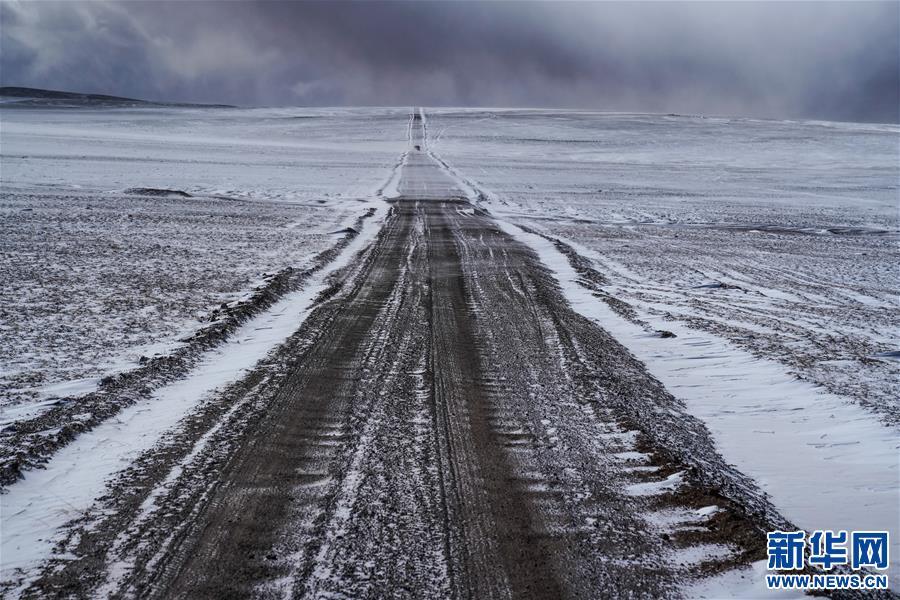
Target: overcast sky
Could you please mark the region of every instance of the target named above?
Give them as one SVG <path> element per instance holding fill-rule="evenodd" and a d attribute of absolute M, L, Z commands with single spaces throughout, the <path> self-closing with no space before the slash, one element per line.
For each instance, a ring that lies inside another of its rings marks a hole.
<path fill-rule="evenodd" d="M 815 118 L 898 122 L 900 89 L 900 2 L 717 3 L 413 2 L 41 2 L 1 0 L 0 11 L 0 81 L 4 84 L 104 93 L 150 99 L 260 105 L 401 105 L 570 107 L 613 110 Z"/>

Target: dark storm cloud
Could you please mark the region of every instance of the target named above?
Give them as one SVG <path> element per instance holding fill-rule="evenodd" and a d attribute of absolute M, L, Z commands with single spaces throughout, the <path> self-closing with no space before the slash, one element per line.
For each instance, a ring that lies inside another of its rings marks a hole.
<path fill-rule="evenodd" d="M 0 76 L 4 84 L 70 89 L 170 100 L 266 104 L 552 106 L 626 110 L 897 121 L 900 91 L 900 3 L 711 3 L 327 2 L 128 2 L 3 2 L 0 6 Z"/>

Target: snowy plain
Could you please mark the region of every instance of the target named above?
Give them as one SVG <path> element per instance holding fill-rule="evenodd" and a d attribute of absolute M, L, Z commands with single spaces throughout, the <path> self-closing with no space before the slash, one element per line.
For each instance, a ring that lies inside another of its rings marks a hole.
<path fill-rule="evenodd" d="M 898 127 L 544 111 L 428 110 L 429 150 L 450 165 L 468 191 L 553 269 L 574 307 L 606 328 L 710 428 L 725 458 L 756 479 L 783 513 L 802 527 L 891 529 L 894 586 L 900 556 L 898 390 L 898 296 Z M 382 194 L 396 192 L 399 160 L 407 146 L 408 110 L 154 109 L 102 111 L 5 110 L 2 115 L 2 194 L 0 198 L 0 242 L 4 285 L 0 318 L 0 407 L 7 422 L 57 396 L 89 390 L 103 374 L 135 364 L 140 356 L 164 351 L 198 326 L 213 306 L 240 298 L 258 284 L 263 273 L 305 264 Z M 202 365 L 189 390 L 163 389 L 155 397 L 172 410 L 152 411 L 140 404 L 62 450 L 46 470 L 17 484 L 16 494 L 4 500 L 4 557 L 29 549 L 11 568 L 28 566 L 48 555 L 54 530 L 87 507 L 111 476 L 215 388 L 234 378 L 293 329 L 277 319 L 286 314 L 281 304 L 260 317 L 277 325 L 273 337 L 262 333 L 256 320 L 234 342 L 262 341 L 255 354 L 221 348 Z M 529 230 L 564 239 L 607 278 L 602 291 L 628 303 L 646 327 L 625 319 L 589 293 L 556 246 Z M 689 592 L 699 597 L 754 595 L 758 576 L 735 572 L 744 582 L 719 578 Z M 292 323 L 305 312 L 311 291 L 289 298 Z M 134 187 L 179 190 L 191 195 L 149 196 L 126 192 Z M 230 351 L 245 361 L 224 373 L 211 365 Z M 52 506 L 39 504 L 47 491 L 56 494 Z M 663 340 L 652 332 L 664 329 L 677 335 Z M 368 236 L 341 255 L 347 261 Z M 85 473 L 83 456 L 96 457 Z"/>
<path fill-rule="evenodd" d="M 315 299 L 327 288 L 330 275 L 349 264 L 376 234 L 387 208 L 382 202 L 373 219 L 341 253 L 301 289 L 286 295 L 267 311 L 248 321 L 222 344 L 206 352 L 198 365 L 187 377 L 160 388 L 148 400 L 136 403 L 94 429 L 82 435 L 54 455 L 44 468 L 33 472 L 15 486 L 2 501 L 2 534 L 0 580 L 9 580 L 19 573 L 34 573 L 41 562 L 50 557 L 65 525 L 86 513 L 107 482 L 124 469 L 143 452 L 154 446 L 187 415 L 215 392 L 239 380 L 301 326 L 315 304 Z M 199 452 L 205 439 L 195 442 L 194 453 Z M 28 584 L 27 576 L 20 585 Z"/>
<path fill-rule="evenodd" d="M 0 290 L 0 422 L 7 423 L 38 411 L 57 397 L 89 393 L 103 376 L 135 367 L 141 357 L 165 353 L 204 323 L 216 307 L 245 297 L 268 276 L 288 267 L 304 268 L 315 255 L 337 242 L 337 234 L 367 209 L 406 146 L 406 110 L 193 109 L 177 108 L 41 110 L 7 108 L 2 111 L 2 189 L 0 193 L 0 277 L 10 283 Z M 174 194 L 148 195 L 146 190 L 173 190 Z"/>
<path fill-rule="evenodd" d="M 491 198 L 493 211 L 527 223 L 531 228 L 575 243 L 591 252 L 613 293 L 635 307 L 725 337 L 753 354 L 781 361 L 798 376 L 863 404 L 893 424 L 900 424 L 899 362 L 900 296 L 898 181 L 900 174 L 900 127 L 891 125 L 776 121 L 680 116 L 537 111 L 448 111 L 430 111 L 430 148 Z"/>
<path fill-rule="evenodd" d="M 374 210 L 354 239 L 304 285 L 240 327 L 224 343 L 205 352 L 187 378 L 159 388 L 150 398 L 131 406 L 56 453 L 44 468 L 33 472 L 2 496 L 2 581 L 26 584 L 38 563 L 50 557 L 63 525 L 84 514 L 116 473 L 179 426 L 179 422 L 214 393 L 244 376 L 301 325 L 331 273 L 347 265 L 377 232 L 388 206 L 379 199 L 407 145 L 408 110 L 194 109 L 49 110 L 9 109 L 2 112 L 2 192 L 0 196 L 0 237 L 3 279 L 17 284 L 3 287 L 0 358 L 0 410 L 4 426 L 39 413 L 59 396 L 75 396 L 92 391 L 103 376 L 136 367 L 141 356 L 164 355 L 204 323 L 218 306 L 244 299 L 270 275 L 289 267 L 304 269 L 318 253 L 335 245 L 360 216 Z"/>
<path fill-rule="evenodd" d="M 532 247 L 555 275 L 574 308 L 609 331 L 708 426 L 724 458 L 755 479 L 785 516 L 804 529 L 889 530 L 892 538 L 890 580 L 895 589 L 900 583 L 900 435 L 898 424 L 900 368 L 892 355 L 900 344 L 898 178 L 900 128 L 890 125 L 786 122 L 643 115 L 451 110 L 430 112 L 431 151 L 441 157 L 510 234 Z M 605 279 L 601 292 L 631 306 L 629 319 L 601 301 L 550 239 L 560 239 L 589 260 Z M 736 571 L 710 588 L 698 588 L 691 593 L 754 594 L 752 576 Z"/>
<path fill-rule="evenodd" d="M 790 375 L 778 362 L 757 358 L 729 343 L 725 338 L 645 315 L 649 329 L 623 318 L 579 283 L 582 277 L 549 240 L 508 223 L 501 223 L 502 229 L 531 247 L 554 273 L 574 309 L 606 329 L 650 370 L 676 397 L 684 401 L 690 413 L 704 420 L 723 456 L 753 478 L 785 517 L 806 530 L 820 529 L 870 531 L 889 530 L 892 539 L 893 574 L 900 565 L 900 516 L 897 509 L 900 490 L 897 432 L 860 407 Z M 676 338 L 660 338 L 661 326 L 676 334 Z"/>

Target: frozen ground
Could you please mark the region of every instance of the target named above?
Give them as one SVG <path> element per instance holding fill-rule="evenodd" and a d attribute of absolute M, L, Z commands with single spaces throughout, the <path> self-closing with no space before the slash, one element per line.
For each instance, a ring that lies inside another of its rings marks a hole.
<path fill-rule="evenodd" d="M 91 391 L 101 376 L 135 366 L 140 358 L 167 351 L 183 337 L 209 320 L 212 309 L 241 298 L 271 275 L 287 267 L 305 267 L 315 254 L 337 242 L 338 232 L 368 208 L 359 201 L 374 198 L 406 144 L 406 111 L 357 111 L 170 109 L 132 110 L 2 110 L 2 193 L 0 197 L 0 276 L 6 284 L 0 290 L 0 419 L 6 423 L 34 410 L 43 400 Z M 178 190 L 186 194 L 153 195 L 139 188 Z"/>
<path fill-rule="evenodd" d="M 869 531 L 889 530 L 891 536 L 895 578 L 900 550 L 900 515 L 897 510 L 900 487 L 897 431 L 860 406 L 789 374 L 781 363 L 752 356 L 724 338 L 636 310 L 623 311 L 621 301 L 596 285 L 595 272 L 581 267 L 555 245 L 550 239 L 501 221 L 501 227 L 534 250 L 555 275 L 573 309 L 602 327 L 646 365 L 647 369 L 683 402 L 690 414 L 700 418 L 709 429 L 723 457 L 753 479 L 783 515 L 795 525 L 809 531 L 819 529 Z"/>
<path fill-rule="evenodd" d="M 4 560 L 0 586 L 10 597 L 104 596 L 251 597 L 558 597 L 679 596 L 671 582 L 732 568 L 759 556 L 764 524 L 783 522 L 748 479 L 721 461 L 705 428 L 607 333 L 573 311 L 537 256 L 500 229 L 492 216 L 473 207 L 425 148 L 423 117 L 411 121 L 411 140 L 394 198 L 363 225 L 364 231 L 299 294 L 248 322 L 227 343 L 207 353 L 186 379 L 168 384 L 56 451 L 42 471 L 30 471 L 3 496 Z M 250 367 L 264 353 L 263 338 L 281 345 Z"/>
<path fill-rule="evenodd" d="M 614 335 L 709 427 L 724 458 L 754 478 L 784 515 L 803 528 L 886 529 L 892 531 L 892 582 L 898 584 L 900 469 L 898 329 L 898 141 L 897 126 L 785 122 L 525 111 L 433 111 L 430 116 L 431 151 L 440 156 L 492 212 L 541 236 L 507 224 L 555 270 L 573 306 Z M 565 240 L 570 259 L 548 240 Z"/>
<path fill-rule="evenodd" d="M 765 531 L 786 526 L 891 529 L 894 586 L 900 549 L 896 365 L 897 148 L 897 127 L 531 111 L 256 110 L 154 109 L 102 111 L 8 110 L 3 111 L 3 268 L 9 270 L 2 326 L 15 328 L 3 376 L 25 369 L 74 385 L 54 387 L 60 395 L 91 386 L 104 370 L 167 349 L 224 301 L 239 299 L 285 266 L 319 265 L 305 279 L 236 327 L 227 340 L 186 361 L 180 374 L 131 398 L 117 390 L 99 392 L 91 426 L 73 433 L 43 423 L 57 413 L 3 428 L 13 446 L 52 437 L 58 444 L 37 447 L 47 464 L 10 482 L 3 496 L 2 593 L 45 598 L 72 595 L 389 595 L 541 597 L 584 596 L 758 597 Z M 56 382 L 23 380 L 3 394 L 7 422 L 35 408 Z M 123 401 L 106 411 L 105 396 Z"/>
<path fill-rule="evenodd" d="M 606 290 L 636 308 L 720 335 L 758 356 L 779 360 L 798 376 L 862 404 L 893 424 L 900 422 L 900 372 L 898 331 L 900 327 L 898 177 L 898 126 L 642 115 L 528 111 L 446 111 L 430 112 L 431 148 L 492 199 L 491 209 L 539 231 L 573 242 L 596 262 L 606 280 Z"/>
<path fill-rule="evenodd" d="M 3 188 L 120 190 L 137 187 L 173 188 L 200 195 L 223 195 L 233 198 L 311 203 L 337 198 L 350 199 L 371 197 L 389 173 L 389 168 L 406 147 L 408 110 L 404 109 L 161 109 L 73 110 L 3 109 Z"/>

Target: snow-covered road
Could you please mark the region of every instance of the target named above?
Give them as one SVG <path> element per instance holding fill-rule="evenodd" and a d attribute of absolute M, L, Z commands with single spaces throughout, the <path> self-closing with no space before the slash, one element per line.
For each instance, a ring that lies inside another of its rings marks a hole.
<path fill-rule="evenodd" d="M 765 554 L 765 531 L 776 528 L 890 529 L 897 544 L 898 436 L 870 410 L 796 379 L 782 362 L 758 358 L 726 337 L 660 317 L 610 283 L 601 254 L 542 229 L 541 221 L 510 206 L 513 199 L 477 184 L 478 174 L 443 156 L 433 142 L 452 138 L 450 127 L 438 128 L 418 110 L 407 119 L 407 148 L 379 178 L 378 196 L 358 205 L 371 210 L 309 277 L 199 356 L 189 371 L 57 449 L 43 470 L 30 470 L 2 494 L 2 591 L 12 596 L 218 597 L 223 595 L 309 597 L 409 594 L 424 597 L 613 597 L 630 594 L 656 597 L 758 591 L 758 580 L 738 584 Z"/>

